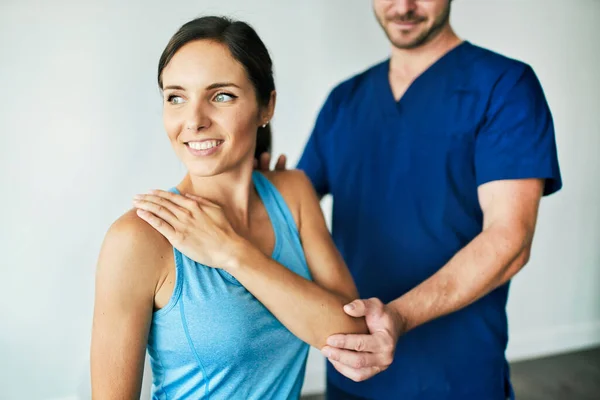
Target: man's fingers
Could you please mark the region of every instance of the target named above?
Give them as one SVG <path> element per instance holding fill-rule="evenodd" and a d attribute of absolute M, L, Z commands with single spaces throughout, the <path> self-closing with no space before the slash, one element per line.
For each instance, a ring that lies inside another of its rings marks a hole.
<path fill-rule="evenodd" d="M 270 154 L 266 152 L 265 152 L 260 155 L 259 165 L 259 169 L 263 171 L 269 171 L 270 164 L 271 158 Z"/>
<path fill-rule="evenodd" d="M 360 369 L 368 367 L 379 366 L 379 361 L 376 354 L 367 352 L 357 352 L 349 350 L 343 350 L 325 346 L 321 351 L 324 356 L 331 360 L 337 361 L 355 369 Z"/>
<path fill-rule="evenodd" d="M 268 152 L 263 152 L 259 158 L 258 165 L 255 164 L 255 168 L 264 171 L 270 171 L 271 156 Z M 282 154 L 278 159 L 275 166 L 275 170 L 282 171 L 286 169 L 286 156 Z"/>
<path fill-rule="evenodd" d="M 346 335 L 340 334 L 330 336 L 327 340 L 327 345 L 333 347 L 361 352 L 377 352 L 379 349 L 378 343 L 376 339 L 373 335 L 363 334 L 350 334 Z"/>
<path fill-rule="evenodd" d="M 286 169 L 286 156 L 282 154 L 283 155 L 280 155 L 277 161 L 275 168 L 275 170 L 280 171 L 282 171 Z"/>
<path fill-rule="evenodd" d="M 384 312 L 384 305 L 379 299 L 375 298 L 365 299 L 367 300 L 359 299 L 353 301 L 349 303 L 344 306 L 344 311 L 349 315 L 353 317 L 361 317 L 369 315 L 371 317 L 381 317 Z"/>
<path fill-rule="evenodd" d="M 348 366 L 337 361 L 329 360 L 337 371 L 348 378 L 356 382 L 360 382 L 365 380 L 373 376 L 382 370 L 377 367 L 370 367 L 359 369 L 355 369 Z"/>
<path fill-rule="evenodd" d="M 367 301 L 363 300 L 357 299 L 348 304 L 346 304 L 343 308 L 346 313 L 347 314 L 353 317 L 361 317 L 365 316 L 367 311 L 367 307 L 365 303 Z"/>

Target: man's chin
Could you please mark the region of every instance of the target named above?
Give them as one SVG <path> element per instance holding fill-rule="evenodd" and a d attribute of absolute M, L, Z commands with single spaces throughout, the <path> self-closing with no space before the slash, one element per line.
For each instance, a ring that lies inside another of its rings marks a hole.
<path fill-rule="evenodd" d="M 392 41 L 393 46 L 399 49 L 404 50 L 408 50 L 416 48 L 422 45 L 423 41 L 419 39 L 420 40 L 413 40 L 407 41 L 409 40 L 396 41 Z"/>
<path fill-rule="evenodd" d="M 395 48 L 406 50 L 417 48 L 423 45 L 428 41 L 429 37 L 428 32 L 415 32 L 409 36 L 397 37 L 400 35 L 390 36 L 390 41 Z"/>

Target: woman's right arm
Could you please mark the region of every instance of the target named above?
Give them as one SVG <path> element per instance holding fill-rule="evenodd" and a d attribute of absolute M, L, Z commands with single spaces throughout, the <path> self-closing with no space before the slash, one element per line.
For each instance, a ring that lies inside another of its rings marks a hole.
<path fill-rule="evenodd" d="M 151 227 L 130 211 L 114 223 L 106 234 L 97 264 L 91 350 L 92 399 L 139 399 L 140 395 L 146 348 L 154 304 L 154 297 L 162 271 L 158 264 L 165 254 L 159 254 L 163 246 L 157 245 L 156 240 L 165 241 Z"/>

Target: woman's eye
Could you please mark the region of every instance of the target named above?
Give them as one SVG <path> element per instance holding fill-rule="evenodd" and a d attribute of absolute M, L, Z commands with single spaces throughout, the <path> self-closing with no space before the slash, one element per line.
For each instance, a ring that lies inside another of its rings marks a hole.
<path fill-rule="evenodd" d="M 183 103 L 183 99 L 179 96 L 174 95 L 170 95 L 167 100 L 169 103 L 174 104 L 179 104 Z"/>
<path fill-rule="evenodd" d="M 218 102 L 228 102 L 236 98 L 237 97 L 230 94 L 224 93 L 218 93 L 215 97 L 215 101 Z"/>

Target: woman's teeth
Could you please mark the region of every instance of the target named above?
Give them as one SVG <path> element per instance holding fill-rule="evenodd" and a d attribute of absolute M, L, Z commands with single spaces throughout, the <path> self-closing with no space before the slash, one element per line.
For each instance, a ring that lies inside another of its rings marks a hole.
<path fill-rule="evenodd" d="M 188 142 L 189 147 L 195 150 L 204 150 L 212 148 L 217 146 L 222 143 L 222 141 L 216 140 L 205 140 L 207 141 L 197 142 Z"/>

